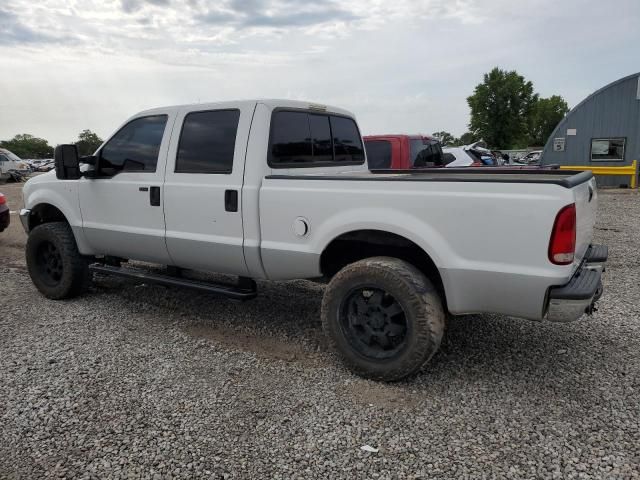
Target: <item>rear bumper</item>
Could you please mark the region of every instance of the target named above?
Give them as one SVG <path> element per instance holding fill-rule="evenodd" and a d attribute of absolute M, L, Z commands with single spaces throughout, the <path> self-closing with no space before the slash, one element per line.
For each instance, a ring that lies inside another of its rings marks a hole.
<path fill-rule="evenodd" d="M 546 319 L 555 322 L 568 322 L 580 319 L 585 314 L 591 314 L 595 309 L 595 304 L 603 292 L 602 277 L 608 255 L 608 247 L 601 245 L 592 245 L 587 252 L 582 264 L 567 284 L 549 289 Z"/>

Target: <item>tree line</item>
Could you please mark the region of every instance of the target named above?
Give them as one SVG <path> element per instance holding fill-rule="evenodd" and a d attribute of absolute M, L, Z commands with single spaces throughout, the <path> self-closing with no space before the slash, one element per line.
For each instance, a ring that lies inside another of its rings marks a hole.
<path fill-rule="evenodd" d="M 445 131 L 436 132 L 432 135 L 439 139 L 444 146 L 452 146 L 467 145 L 479 140 L 485 141 L 491 148 L 502 149 L 521 149 L 531 146 L 542 147 L 557 125 L 569 111 L 568 103 L 558 94 L 545 98 L 534 92 L 533 84 L 515 71 L 507 71 L 496 67 L 484 75 L 484 81 L 476 86 L 472 95 L 467 98 L 470 111 L 469 131 L 458 138 Z"/>
<path fill-rule="evenodd" d="M 47 140 L 28 134 L 17 134 L 11 140 L 0 141 L 0 147 L 5 148 L 23 159 L 40 159 L 53 158 L 54 148 L 49 144 Z M 88 129 L 86 129 L 79 133 L 77 141 L 71 142 L 78 146 L 79 156 L 91 155 L 104 141 L 95 133 Z"/>

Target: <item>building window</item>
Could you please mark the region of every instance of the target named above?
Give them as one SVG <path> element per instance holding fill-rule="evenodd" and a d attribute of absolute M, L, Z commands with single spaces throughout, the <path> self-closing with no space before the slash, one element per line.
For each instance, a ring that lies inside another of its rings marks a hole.
<path fill-rule="evenodd" d="M 591 144 L 591 161 L 624 161 L 625 138 L 610 138 L 606 139 L 600 138 L 592 139 Z"/>

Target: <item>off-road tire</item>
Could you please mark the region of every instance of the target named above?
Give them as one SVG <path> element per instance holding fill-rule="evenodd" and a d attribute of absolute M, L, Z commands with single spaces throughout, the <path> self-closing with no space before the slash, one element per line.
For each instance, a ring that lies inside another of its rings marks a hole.
<path fill-rule="evenodd" d="M 445 314 L 440 296 L 433 284 L 422 272 L 406 261 L 389 257 L 373 257 L 356 262 L 345 267 L 333 277 L 325 291 L 322 303 L 322 319 L 323 329 L 331 345 L 343 360 L 347 367 L 359 376 L 382 381 L 397 381 L 415 373 L 432 358 L 440 346 L 445 326 Z M 355 349 L 348 339 L 340 319 L 343 303 L 348 294 L 362 285 L 374 285 L 392 295 L 403 309 L 407 326 L 403 349 L 396 357 L 382 360 L 366 357 Z"/>
<path fill-rule="evenodd" d="M 45 297 L 56 300 L 75 297 L 86 291 L 90 282 L 89 262 L 88 258 L 81 255 L 78 250 L 73 233 L 69 225 L 64 222 L 52 222 L 35 227 L 29 234 L 26 246 L 26 261 L 29 273 L 35 286 Z M 47 275 L 38 259 L 39 251 L 46 244 L 51 244 L 59 254 L 61 262 L 60 277 L 58 281 L 53 280 Z"/>

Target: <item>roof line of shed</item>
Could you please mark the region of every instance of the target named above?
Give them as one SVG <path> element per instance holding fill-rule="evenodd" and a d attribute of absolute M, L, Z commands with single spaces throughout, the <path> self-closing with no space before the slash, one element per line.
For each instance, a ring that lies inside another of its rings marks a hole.
<path fill-rule="evenodd" d="M 638 73 L 631 74 L 616 80 L 600 88 L 589 95 L 583 100 L 570 110 L 567 114 L 558 124 L 549 137 L 542 151 L 546 153 L 547 147 L 555 136 L 557 132 L 560 128 L 567 120 L 571 115 L 577 111 L 586 103 L 592 98 L 598 95 L 604 91 L 628 80 L 634 77 L 640 77 L 640 72 L 636 72 Z"/>

